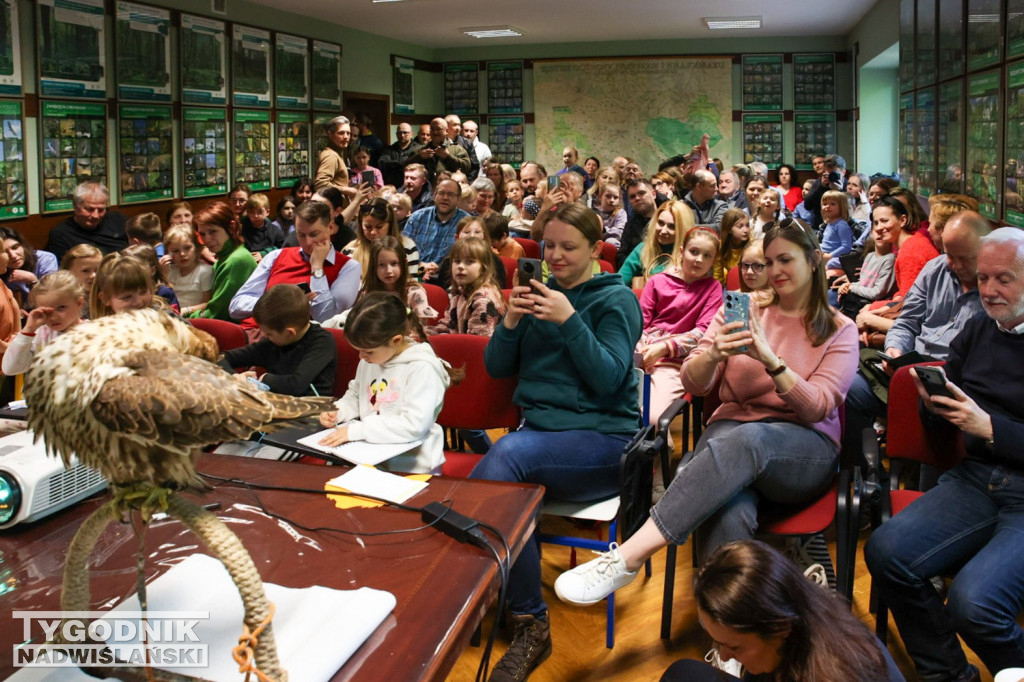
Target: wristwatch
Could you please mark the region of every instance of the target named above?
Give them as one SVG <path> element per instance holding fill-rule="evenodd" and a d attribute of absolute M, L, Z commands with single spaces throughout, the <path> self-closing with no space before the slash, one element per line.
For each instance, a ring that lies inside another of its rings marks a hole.
<path fill-rule="evenodd" d="M 779 364 L 774 370 L 765 369 L 766 373 L 771 377 L 774 378 L 782 374 L 787 368 L 787 364 L 783 358 L 779 357 Z"/>
<path fill-rule="evenodd" d="M 324 271 L 321 267 L 312 271 L 312 277 L 319 279 L 324 277 Z"/>

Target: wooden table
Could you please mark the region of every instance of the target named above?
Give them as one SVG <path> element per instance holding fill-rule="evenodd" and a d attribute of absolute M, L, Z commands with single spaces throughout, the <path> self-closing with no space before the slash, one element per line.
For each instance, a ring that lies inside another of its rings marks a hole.
<path fill-rule="evenodd" d="M 392 535 L 370 536 L 366 533 L 419 527 L 423 524 L 418 513 L 388 508 L 339 510 L 326 496 L 279 491 L 254 491 L 220 485 L 201 498 L 203 503 L 220 502 L 217 514 L 241 537 L 265 581 L 296 588 L 319 585 L 345 590 L 365 586 L 390 591 L 398 599 L 394 612 L 339 671 L 332 680 L 442 680 L 449 672 L 496 595 L 498 571 L 492 556 L 480 548 L 458 542 L 431 528 Z M 85 516 L 107 499 L 104 493 L 35 524 L 0 532 L 0 592 L 0 620 L 0 678 L 13 672 L 13 645 L 21 641 L 21 623 L 8 615 L 14 610 L 58 610 L 64 557 L 72 537 Z M 508 539 L 515 557 L 534 529 L 544 490 L 538 486 L 435 477 L 427 488 L 406 503 L 418 507 L 431 501 L 451 500 L 456 511 L 498 527 Z M 93 553 L 91 609 L 107 608 L 134 592 L 136 539 L 128 525 L 110 525 Z M 257 483 L 321 489 L 326 480 L 343 472 L 342 468 L 213 455 L 202 456 L 198 471 Z M 175 520 L 153 522 L 147 535 L 148 570 L 153 577 L 167 571 L 166 561 L 183 556 L 181 551 L 202 552 L 195 537 Z M 306 526 L 341 528 L 364 533 L 360 535 L 286 528 L 260 511 L 260 506 Z M 42 633 L 32 633 L 41 642 Z"/>

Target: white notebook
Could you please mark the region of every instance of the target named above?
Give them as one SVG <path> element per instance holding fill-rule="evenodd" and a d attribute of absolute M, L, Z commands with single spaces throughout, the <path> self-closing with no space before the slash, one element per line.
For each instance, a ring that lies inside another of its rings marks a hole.
<path fill-rule="evenodd" d="M 338 446 L 329 447 L 320 445 L 319 441 L 335 430 L 328 429 L 297 439 L 297 443 L 322 452 L 336 456 L 354 464 L 365 464 L 374 466 L 391 458 L 409 451 L 419 446 L 423 440 L 400 443 L 369 443 L 365 441 L 351 441 Z"/>

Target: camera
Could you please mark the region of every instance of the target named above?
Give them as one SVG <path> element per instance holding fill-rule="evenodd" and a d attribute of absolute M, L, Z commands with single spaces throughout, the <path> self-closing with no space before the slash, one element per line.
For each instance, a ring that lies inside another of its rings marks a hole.
<path fill-rule="evenodd" d="M 836 170 L 833 170 L 828 173 L 828 181 L 832 184 L 839 184 L 841 179 L 840 173 Z"/>

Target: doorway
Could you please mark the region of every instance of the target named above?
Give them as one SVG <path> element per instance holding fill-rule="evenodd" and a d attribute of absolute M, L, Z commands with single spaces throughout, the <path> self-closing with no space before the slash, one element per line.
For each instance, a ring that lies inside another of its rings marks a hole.
<path fill-rule="evenodd" d="M 350 92 L 345 91 L 343 95 L 343 111 L 351 117 L 361 113 L 369 116 L 372 126 L 372 131 L 387 145 L 391 145 L 390 106 L 390 96 L 381 94 Z"/>

